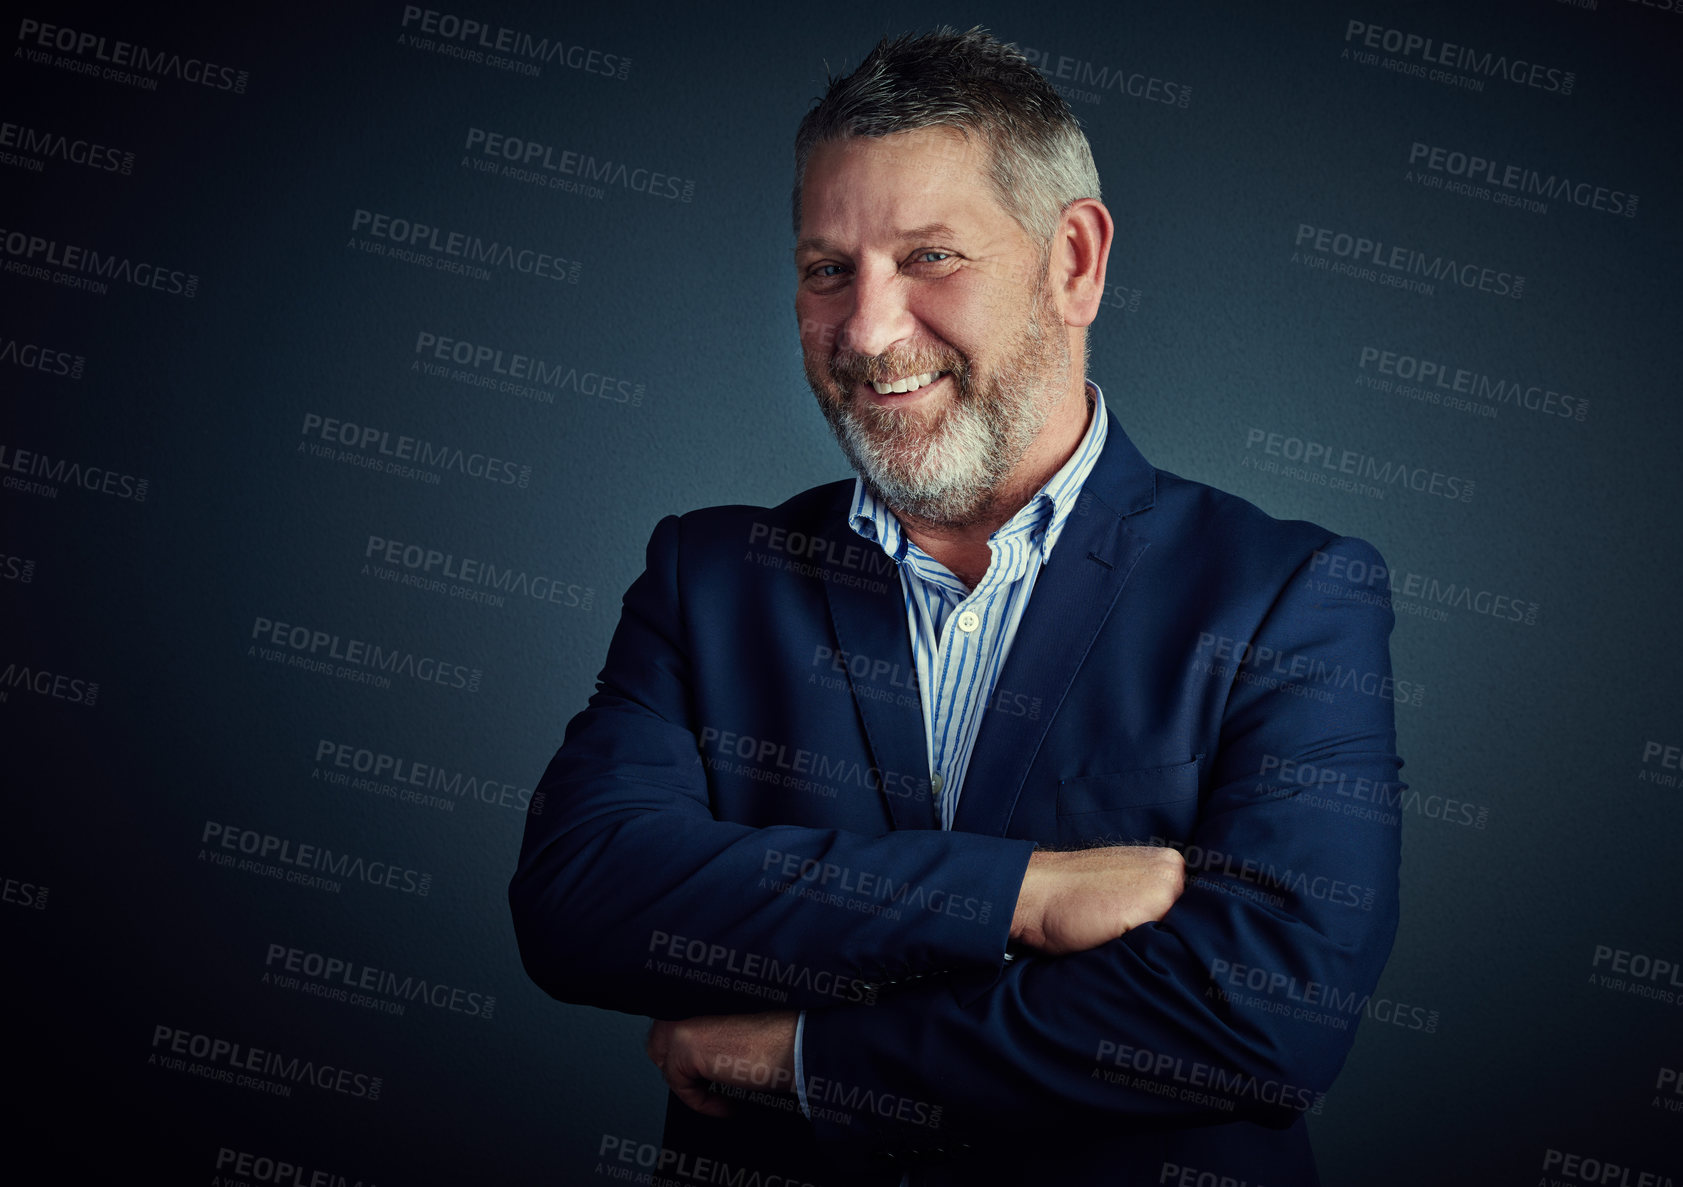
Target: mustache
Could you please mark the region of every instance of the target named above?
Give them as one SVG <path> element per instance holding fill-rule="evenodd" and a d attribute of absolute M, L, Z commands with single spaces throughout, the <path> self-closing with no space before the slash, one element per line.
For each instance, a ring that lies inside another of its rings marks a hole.
<path fill-rule="evenodd" d="M 828 365 L 831 377 L 847 391 L 859 382 L 888 382 L 901 377 L 929 372 L 950 372 L 961 382 L 969 377 L 968 362 L 953 352 L 943 351 L 925 351 L 905 354 L 865 356 L 857 354 L 833 356 Z"/>

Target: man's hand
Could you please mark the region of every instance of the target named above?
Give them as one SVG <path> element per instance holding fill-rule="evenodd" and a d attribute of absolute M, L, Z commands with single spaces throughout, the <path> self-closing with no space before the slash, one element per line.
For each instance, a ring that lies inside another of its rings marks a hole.
<path fill-rule="evenodd" d="M 1185 888 L 1185 864 L 1182 855 L 1172 848 L 1155 846 L 1112 846 L 1071 851 L 1037 851 L 1031 856 L 1011 926 L 1011 938 L 1052 956 L 1092 949 L 1146 923 L 1163 919 Z"/>
<path fill-rule="evenodd" d="M 798 1015 L 794 1010 L 743 1015 L 701 1016 L 679 1021 L 656 1020 L 649 1034 L 645 1050 L 673 1092 L 687 1107 L 707 1115 L 721 1117 L 731 1114 L 731 1103 L 724 1097 L 708 1094 L 709 1081 L 764 1091 L 794 1092 L 794 1041 Z"/>

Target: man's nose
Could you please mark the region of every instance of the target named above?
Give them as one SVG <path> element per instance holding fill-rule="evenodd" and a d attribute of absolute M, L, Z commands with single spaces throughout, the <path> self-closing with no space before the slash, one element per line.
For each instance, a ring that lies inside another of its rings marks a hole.
<path fill-rule="evenodd" d="M 862 268 L 856 274 L 849 288 L 852 306 L 839 328 L 838 348 L 844 351 L 867 356 L 885 354 L 893 345 L 912 336 L 915 328 L 915 321 L 909 308 L 907 288 L 903 278 L 892 268 Z"/>

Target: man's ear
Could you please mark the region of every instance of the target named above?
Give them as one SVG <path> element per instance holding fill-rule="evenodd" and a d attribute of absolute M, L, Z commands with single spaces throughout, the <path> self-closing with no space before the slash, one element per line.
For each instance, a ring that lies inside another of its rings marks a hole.
<path fill-rule="evenodd" d="M 1065 209 L 1052 245 L 1051 280 L 1067 326 L 1086 327 L 1094 321 L 1103 295 L 1108 256 L 1114 233 L 1114 224 L 1108 209 L 1098 199 L 1078 199 Z"/>

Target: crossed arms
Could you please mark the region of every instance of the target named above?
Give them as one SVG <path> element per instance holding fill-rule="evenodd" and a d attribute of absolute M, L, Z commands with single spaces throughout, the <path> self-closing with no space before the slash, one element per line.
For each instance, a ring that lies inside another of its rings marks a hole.
<path fill-rule="evenodd" d="M 1047 955 L 1065 955 L 1094 948 L 1147 923 L 1162 919 L 1185 888 L 1185 861 L 1179 851 L 1165 846 L 1103 846 L 1070 852 L 1036 851 L 1029 860 L 1011 921 L 1010 939 Z M 680 1021 L 656 1021 L 645 1049 L 675 1095 L 689 1108 L 713 1116 L 731 1115 L 729 1098 L 708 1092 L 710 1083 L 728 1084 L 743 1089 L 795 1090 L 799 1014 L 788 1010 L 753 1014 L 703 1016 Z"/>
<path fill-rule="evenodd" d="M 1366 997 L 1377 981 L 1396 929 L 1397 823 L 1353 819 L 1325 806 L 1326 773 L 1373 787 L 1398 787 L 1391 703 L 1362 686 L 1326 686 L 1305 697 L 1306 675 L 1232 680 L 1184 871 L 1174 848 L 1113 848 L 1069 853 L 1037 852 L 1031 841 L 934 829 L 876 834 L 780 824 L 762 829 L 713 817 L 693 723 L 690 662 L 677 580 L 680 520 L 667 516 L 651 536 L 646 570 L 630 588 L 600 681 L 538 786 L 510 896 L 523 960 L 532 979 L 557 999 L 689 1023 L 655 1028 L 649 1050 L 682 1100 L 713 1111 L 703 1085 L 756 1063 L 786 1069 L 794 1014 L 764 1012 L 765 998 L 666 966 L 660 952 L 719 953 L 800 970 L 780 1004 L 807 1011 L 802 1058 L 807 1079 L 938 1105 L 946 1128 L 983 1136 L 994 1126 L 1058 1128 L 1100 1115 L 1120 1127 L 1252 1119 L 1288 1125 L 1332 1083 L 1355 1031 L 1305 1024 L 1257 999 L 1228 993 L 1219 974 L 1236 966 L 1265 969 L 1272 980 Z M 1309 557 L 1254 628 L 1251 653 L 1293 656 L 1289 672 L 1340 669 L 1388 677 L 1390 609 L 1362 585 L 1341 577 L 1305 582 Z M 805 867 L 861 871 L 993 905 L 986 917 L 944 911 L 858 912 L 760 888 L 770 853 Z M 813 1114 L 819 1140 L 890 1147 L 907 1139 L 895 1121 L 875 1114 L 838 1122 Z M 1379 557 L 1363 542 L 1334 537 L 1315 553 L 1366 563 L 1323 566 L 1326 572 L 1373 572 Z M 1032 949 L 1022 960 L 1002 959 L 1010 940 Z M 1315 770 L 1311 787 L 1293 776 Z"/>

